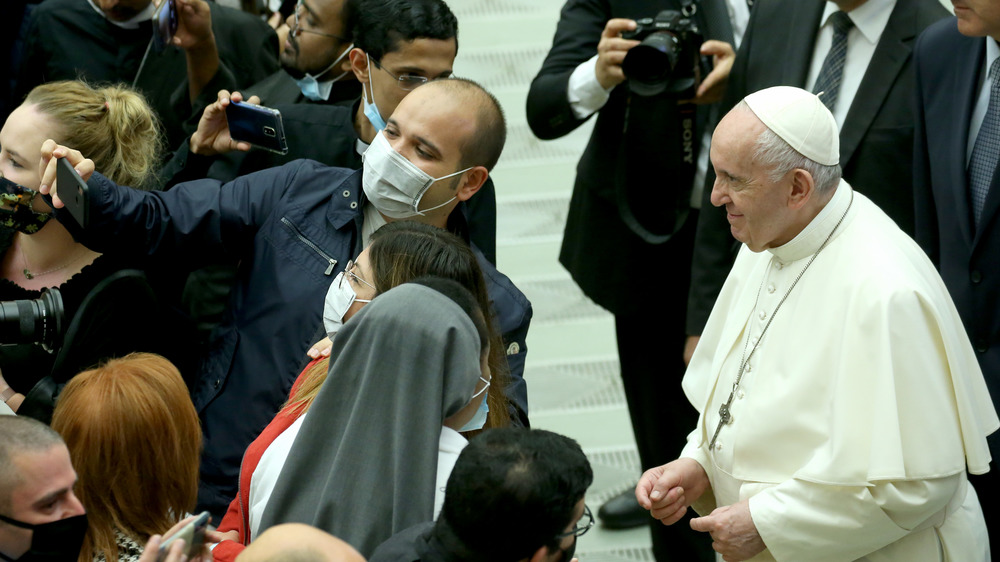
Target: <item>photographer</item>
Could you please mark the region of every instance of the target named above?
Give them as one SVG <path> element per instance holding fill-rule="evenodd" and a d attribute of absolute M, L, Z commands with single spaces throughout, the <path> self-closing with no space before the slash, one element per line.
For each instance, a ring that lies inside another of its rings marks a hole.
<path fill-rule="evenodd" d="M 707 159 L 705 136 L 717 116 L 711 104 L 720 100 L 734 55 L 733 45 L 739 38 L 750 14 L 747 0 L 569 0 L 564 6 L 551 50 L 529 91 L 526 116 L 533 131 L 542 140 L 564 136 L 597 113 L 597 120 L 588 146 L 579 164 L 559 260 L 588 297 L 614 314 L 622 378 L 642 465 L 648 468 L 675 457 L 684 445 L 686 432 L 698 418 L 679 388 L 683 370 L 684 320 L 695 225 L 698 212 L 690 203 L 699 201 Z M 658 560 L 711 559 L 712 549 L 683 525 L 667 529 L 641 512 L 631 489 L 602 506 L 600 517 L 607 527 L 629 527 L 648 521 L 652 525 L 654 553 Z M 667 57 L 657 56 L 656 50 L 670 52 Z"/>

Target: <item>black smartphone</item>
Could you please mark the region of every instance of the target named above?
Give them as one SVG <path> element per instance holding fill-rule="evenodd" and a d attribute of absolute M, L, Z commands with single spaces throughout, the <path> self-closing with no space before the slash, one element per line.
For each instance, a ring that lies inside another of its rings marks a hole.
<path fill-rule="evenodd" d="M 200 551 L 204 545 L 205 533 L 210 517 L 209 513 L 206 511 L 201 513 L 198 517 L 184 526 L 176 533 L 162 542 L 158 550 L 157 561 L 162 561 L 166 559 L 167 553 L 172 543 L 176 540 L 183 539 L 187 545 L 187 549 L 185 553 L 188 559 L 195 557 Z"/>
<path fill-rule="evenodd" d="M 65 208 L 82 228 L 86 228 L 89 223 L 89 199 L 88 195 L 89 187 L 66 158 L 58 158 L 57 163 L 57 194 L 64 204 Z"/>
<path fill-rule="evenodd" d="M 172 41 L 178 27 L 178 18 L 175 0 L 161 0 L 160 4 L 155 10 L 152 23 L 154 47 L 159 51 L 164 50 Z"/>
<path fill-rule="evenodd" d="M 242 141 L 247 142 L 256 147 L 280 154 L 288 153 L 288 147 L 283 129 L 281 113 L 277 110 L 245 102 L 233 102 L 227 105 L 226 114 L 231 138 L 236 141 Z"/>

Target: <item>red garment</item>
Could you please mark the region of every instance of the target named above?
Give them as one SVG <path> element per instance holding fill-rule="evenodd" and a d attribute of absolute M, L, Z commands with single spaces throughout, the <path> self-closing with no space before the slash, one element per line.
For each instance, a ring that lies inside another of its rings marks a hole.
<path fill-rule="evenodd" d="M 239 534 L 237 541 L 223 540 L 212 550 L 213 560 L 225 562 L 234 561 L 249 542 L 247 535 L 249 527 L 248 513 L 250 484 L 252 476 L 264 453 L 274 440 L 299 418 L 302 412 L 298 410 L 291 412 L 284 408 L 272 420 L 255 440 L 246 449 L 241 465 L 238 496 L 233 499 L 217 530 L 224 533 L 236 530 Z M 300 374 L 293 385 L 290 396 L 296 393 L 304 379 L 304 375 L 317 363 L 324 358 L 320 358 L 310 362 Z"/>

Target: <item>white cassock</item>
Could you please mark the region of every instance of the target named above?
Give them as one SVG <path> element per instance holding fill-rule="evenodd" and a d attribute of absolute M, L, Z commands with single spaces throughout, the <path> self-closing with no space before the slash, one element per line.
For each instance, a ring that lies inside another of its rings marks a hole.
<path fill-rule="evenodd" d="M 945 286 L 922 250 L 866 197 L 842 181 L 830 202 L 802 232 L 786 245 L 756 254 L 743 247 L 715 305 L 683 382 L 684 392 L 702 415 L 681 456 L 695 459 L 705 468 L 713 488 L 693 506 L 701 514 L 749 498 L 751 517 L 768 549 L 752 560 L 989 561 L 988 537 L 980 506 L 965 472 L 987 472 L 990 458 L 985 437 L 1000 426 L 972 347 Z M 708 446 L 737 376 L 740 358 L 758 343 L 731 406 L 732 423 L 724 426 L 712 451 Z M 794 288 L 762 338 L 762 330 L 783 296 L 842 216 L 846 218 Z"/>

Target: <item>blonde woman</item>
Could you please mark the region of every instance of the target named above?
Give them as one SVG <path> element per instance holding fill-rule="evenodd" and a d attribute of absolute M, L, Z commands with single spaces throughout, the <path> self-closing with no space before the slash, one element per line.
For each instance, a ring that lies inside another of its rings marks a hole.
<path fill-rule="evenodd" d="M 36 191 L 40 183 L 39 166 L 41 144 L 48 138 L 85 150 L 100 171 L 118 183 L 152 188 L 160 152 L 159 127 L 152 111 L 140 95 L 120 85 L 96 88 L 79 81 L 63 81 L 44 84 L 33 89 L 22 104 L 11 113 L 0 131 L 0 263 L 0 301 L 38 299 L 46 288 L 56 287 L 60 290 L 65 308 L 64 326 L 69 324 L 83 301 L 102 280 L 123 269 L 136 267 L 130 260 L 103 256 L 74 241 L 70 231 L 59 221 L 51 219 L 51 209 Z M 15 411 L 47 421 L 59 383 L 103 357 L 91 355 L 87 364 L 66 364 L 63 371 L 54 374 L 59 349 L 48 351 L 33 341 L 0 347 L 0 398 Z M 91 345 L 95 353 L 106 344 L 126 344 L 123 340 L 116 342 L 99 341 Z M 112 318 L 114 311 L 105 310 L 101 312 Z"/>

